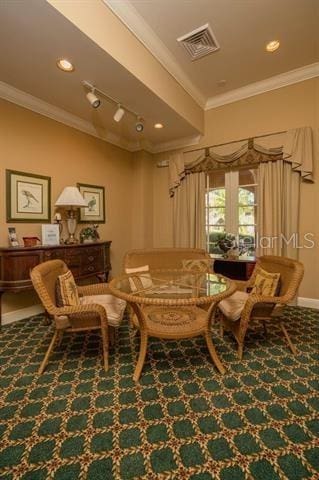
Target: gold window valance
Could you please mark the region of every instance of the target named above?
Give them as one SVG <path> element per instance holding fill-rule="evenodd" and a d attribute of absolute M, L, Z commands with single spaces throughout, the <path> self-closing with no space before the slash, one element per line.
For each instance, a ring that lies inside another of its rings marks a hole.
<path fill-rule="evenodd" d="M 209 148 L 205 148 L 203 157 L 185 166 L 186 173 L 193 173 L 203 171 L 208 172 L 214 170 L 223 170 L 230 168 L 250 167 L 262 162 L 275 161 L 283 158 L 283 153 L 278 149 L 272 149 L 268 151 L 263 151 L 262 147 L 254 144 L 254 139 L 249 139 L 247 143 L 237 151 L 230 155 L 224 156 L 219 155 Z"/>
<path fill-rule="evenodd" d="M 247 139 L 218 146 L 206 147 L 199 151 L 193 151 L 171 155 L 169 159 L 170 195 L 173 196 L 175 189 L 179 186 L 185 175 L 200 172 L 207 172 L 216 170 L 255 166 L 261 163 L 271 161 L 284 160 L 291 163 L 293 169 L 299 172 L 303 180 L 313 181 L 313 170 L 312 135 L 311 127 L 304 127 L 261 137 Z"/>

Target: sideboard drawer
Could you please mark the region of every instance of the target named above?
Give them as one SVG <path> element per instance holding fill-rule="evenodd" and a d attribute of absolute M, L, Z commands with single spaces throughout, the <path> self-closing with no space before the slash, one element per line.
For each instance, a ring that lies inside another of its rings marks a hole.
<path fill-rule="evenodd" d="M 85 265 L 90 265 L 98 263 L 103 262 L 104 255 L 104 251 L 102 248 L 94 247 L 96 248 L 92 247 L 90 248 L 86 248 L 84 252 L 83 253 L 82 260 L 82 264 Z"/>
<path fill-rule="evenodd" d="M 52 249 L 47 249 L 49 250 L 44 250 L 43 255 L 43 261 L 46 261 L 56 259 L 62 259 L 62 261 L 65 257 L 65 253 L 64 249 L 58 249 L 54 250 Z"/>
<path fill-rule="evenodd" d="M 81 269 L 81 274 L 85 275 L 94 272 L 103 272 L 104 270 L 104 263 L 102 259 L 98 259 L 97 261 L 89 263 L 86 263 L 82 264 Z"/>
<path fill-rule="evenodd" d="M 70 255 L 66 255 L 64 258 L 65 263 L 70 267 L 73 266 L 80 266 L 81 264 L 81 255 L 77 253 L 76 254 Z"/>

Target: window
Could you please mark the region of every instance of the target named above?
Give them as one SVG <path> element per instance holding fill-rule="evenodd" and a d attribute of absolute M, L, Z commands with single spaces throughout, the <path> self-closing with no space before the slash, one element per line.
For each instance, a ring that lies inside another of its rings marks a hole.
<path fill-rule="evenodd" d="M 209 253 L 218 255 L 223 253 L 218 246 L 218 240 L 226 233 L 230 233 L 236 235 L 238 243 L 245 248 L 247 255 L 253 255 L 255 251 L 256 228 L 257 216 L 257 169 L 244 169 L 242 170 L 225 172 L 221 171 L 208 173 L 206 177 L 206 227 L 207 249 Z"/>

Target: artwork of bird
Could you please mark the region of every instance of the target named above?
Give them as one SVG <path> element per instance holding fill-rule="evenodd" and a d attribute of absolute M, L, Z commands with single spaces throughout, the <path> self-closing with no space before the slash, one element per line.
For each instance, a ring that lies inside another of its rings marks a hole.
<path fill-rule="evenodd" d="M 88 210 L 90 211 L 94 211 L 95 209 L 96 202 L 96 198 L 92 196 L 91 200 L 88 201 Z"/>
<path fill-rule="evenodd" d="M 23 208 L 27 208 L 30 207 L 31 204 L 34 200 L 36 203 L 40 203 L 39 202 L 31 192 L 26 190 L 22 190 L 21 193 L 21 194 L 25 196 L 26 198 L 27 203 L 23 206 Z"/>

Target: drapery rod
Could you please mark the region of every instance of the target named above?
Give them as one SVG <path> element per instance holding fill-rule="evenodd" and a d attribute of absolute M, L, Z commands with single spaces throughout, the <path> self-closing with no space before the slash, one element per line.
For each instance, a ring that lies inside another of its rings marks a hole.
<path fill-rule="evenodd" d="M 270 136 L 282 134 L 287 132 L 287 130 L 283 131 L 280 131 L 272 133 L 257 136 L 249 137 L 241 139 L 214 145 L 209 146 L 205 146 L 198 148 L 190 150 L 184 151 L 183 153 L 185 154 L 198 151 L 205 150 L 205 148 L 211 148 L 223 146 L 231 144 L 240 142 L 247 141 L 251 138 L 253 139 L 262 138 Z"/>

